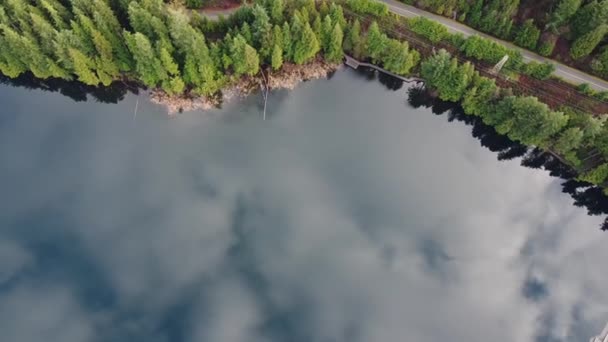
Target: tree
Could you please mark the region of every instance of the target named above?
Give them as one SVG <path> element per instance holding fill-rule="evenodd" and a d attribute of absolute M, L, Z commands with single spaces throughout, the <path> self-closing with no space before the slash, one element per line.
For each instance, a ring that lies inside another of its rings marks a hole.
<path fill-rule="evenodd" d="M 293 60 L 293 47 L 292 49 L 293 44 L 291 32 L 291 29 L 288 22 L 286 20 L 283 24 L 282 29 L 282 40 L 281 47 L 283 51 L 284 55 L 284 59 L 289 60 Z"/>
<path fill-rule="evenodd" d="M 275 70 L 276 72 L 276 70 L 280 69 L 283 63 L 283 52 L 279 44 L 275 44 L 273 49 L 272 60 L 271 64 L 274 71 Z"/>
<path fill-rule="evenodd" d="M 263 59 L 269 59 L 272 53 L 273 44 L 272 43 L 272 26 L 269 18 L 266 11 L 263 7 L 259 5 L 255 5 L 253 9 L 253 13 L 254 19 L 252 26 L 253 32 L 253 43 L 250 42 L 251 45 L 258 47 L 259 53 Z"/>
<path fill-rule="evenodd" d="M 348 31 L 346 38 L 344 42 L 344 50 L 352 53 L 355 58 L 360 58 L 363 51 L 363 43 L 361 37 L 361 28 L 359 20 L 356 18 L 353 24 Z"/>
<path fill-rule="evenodd" d="M 608 25 L 602 24 L 590 32 L 582 36 L 574 42 L 570 51 L 571 57 L 575 59 L 579 59 L 583 57 L 588 56 L 598 45 L 601 42 L 608 31 Z"/>
<path fill-rule="evenodd" d="M 347 22 L 344 16 L 342 7 L 333 2 L 332 2 L 330 6 L 330 10 L 329 14 L 333 23 L 337 23 L 342 27 L 346 27 Z"/>
<path fill-rule="evenodd" d="M 549 22 L 546 27 L 547 29 L 551 29 L 555 31 L 559 27 L 569 22 L 569 21 L 576 13 L 579 9 L 582 3 L 582 0 L 561 0 L 556 8 L 551 15 Z"/>
<path fill-rule="evenodd" d="M 383 58 L 383 64 L 385 69 L 394 73 L 402 75 L 407 75 L 410 71 L 418 62 L 420 58 L 419 54 L 413 50 L 409 50 L 408 44 L 394 39 L 388 39 L 385 54 Z"/>
<path fill-rule="evenodd" d="M 498 89 L 494 80 L 492 79 L 476 75 L 473 80 L 473 86 L 465 93 L 462 105 L 465 113 L 471 115 L 482 116 L 491 111 L 494 102 L 497 97 Z"/>
<path fill-rule="evenodd" d="M 536 49 L 537 43 L 540 36 L 540 31 L 534 24 L 534 19 L 530 19 L 526 21 L 517 34 L 515 39 L 515 43 L 520 46 L 528 49 L 532 50 Z"/>
<path fill-rule="evenodd" d="M 162 62 L 156 55 L 151 43 L 146 36 L 141 33 L 125 33 L 125 37 L 127 44 L 133 55 L 136 62 L 136 71 L 139 79 L 148 87 L 155 87 L 168 78 L 166 69 L 163 67 Z"/>
<path fill-rule="evenodd" d="M 556 44 L 557 38 L 555 35 L 551 35 L 541 40 L 541 44 L 538 48 L 538 53 L 543 56 L 548 57 L 552 55 Z"/>
<path fill-rule="evenodd" d="M 602 185 L 608 178 L 608 164 L 603 164 L 582 174 L 577 179 L 588 182 L 595 185 Z"/>
<path fill-rule="evenodd" d="M 367 53 L 374 63 L 380 61 L 382 55 L 385 49 L 386 45 L 388 39 L 385 34 L 381 33 L 378 24 L 374 21 L 370 26 L 367 33 L 366 49 Z"/>
<path fill-rule="evenodd" d="M 328 15 L 324 18 L 320 36 L 319 34 L 318 36 L 320 37 L 320 41 L 322 49 L 326 54 L 328 50 L 329 50 L 334 29 L 334 25 L 332 23 L 331 17 Z"/>
<path fill-rule="evenodd" d="M 295 42 L 294 51 L 294 55 L 293 59 L 296 64 L 302 64 L 307 62 L 311 60 L 320 50 L 320 46 L 316 36 L 313 31 L 309 23 L 305 23 L 301 34 L 299 38 Z"/>
<path fill-rule="evenodd" d="M 583 140 L 584 134 L 580 128 L 576 127 L 570 127 L 559 134 L 557 139 L 552 148 L 559 154 L 564 156 L 568 155 L 579 148 Z"/>
<path fill-rule="evenodd" d="M 325 56 L 328 61 L 334 63 L 338 63 L 343 60 L 344 54 L 342 46 L 343 42 L 343 32 L 339 24 L 340 23 L 336 23 L 330 36 L 327 51 L 325 52 Z"/>
<path fill-rule="evenodd" d="M 433 20 L 431 20 L 421 16 L 409 20 L 408 23 L 410 28 L 415 32 L 429 39 L 432 43 L 437 43 L 449 35 L 447 28 L 443 25 Z"/>
<path fill-rule="evenodd" d="M 549 143 L 552 136 L 560 131 L 568 123 L 568 117 L 562 113 L 552 111 L 546 104 L 539 102 L 537 98 L 533 97 L 521 97 L 509 96 L 500 101 L 492 120 L 486 121 L 491 116 L 485 116 L 484 121 L 495 126 L 498 133 L 507 134 L 511 139 L 519 141 L 527 145 L 531 145 L 545 148 Z"/>
<path fill-rule="evenodd" d="M 233 68 L 236 75 L 239 76 L 244 74 L 252 76 L 259 72 L 260 59 L 255 49 L 249 45 L 241 35 L 237 35 L 233 40 L 230 50 L 233 63 Z"/>
<path fill-rule="evenodd" d="M 575 38 L 579 38 L 595 29 L 606 22 L 608 18 L 608 0 L 597 1 L 599 0 L 593 0 L 582 7 L 577 11 L 572 20 L 571 27 Z"/>
<path fill-rule="evenodd" d="M 284 4 L 283 0 L 270 0 L 270 16 L 275 23 L 281 23 L 283 20 Z"/>
<path fill-rule="evenodd" d="M 92 69 L 93 62 L 82 53 L 75 49 L 70 49 L 69 52 L 72 59 L 72 64 L 74 68 L 74 72 L 77 76 L 79 81 L 85 84 L 90 85 L 99 85 L 99 80 L 91 69 Z"/>

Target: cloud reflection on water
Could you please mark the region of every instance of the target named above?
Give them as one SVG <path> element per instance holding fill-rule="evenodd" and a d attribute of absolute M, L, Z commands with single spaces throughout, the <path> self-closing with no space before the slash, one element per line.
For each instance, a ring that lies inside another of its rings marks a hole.
<path fill-rule="evenodd" d="M 55 95 L 4 87 L 0 101 L 10 105 L 0 127 L 0 201 L 0 329 L 6 341 L 169 341 L 173 342 L 342 341 L 581 341 L 597 333 L 608 318 L 608 296 L 604 291 L 608 276 L 600 263 L 607 258 L 606 237 L 596 229 L 601 219 L 585 215 L 544 171 L 522 168 L 517 161 L 496 162 L 496 156 L 471 138 L 470 128 L 404 104 L 404 91 L 389 92 L 376 82 L 363 82 L 350 72 L 338 72 L 331 81 L 310 82 L 291 93 L 282 92 L 271 95 L 271 121 L 259 121 L 256 97 L 224 106 L 224 117 L 189 114 L 167 121 L 153 107 L 145 106 L 134 126 L 131 121 L 133 96 L 116 105 L 67 102 Z"/>

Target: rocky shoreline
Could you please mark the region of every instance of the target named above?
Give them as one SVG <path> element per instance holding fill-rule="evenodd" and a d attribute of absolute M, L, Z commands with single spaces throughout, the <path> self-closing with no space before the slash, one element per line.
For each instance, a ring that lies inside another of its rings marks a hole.
<path fill-rule="evenodd" d="M 185 95 L 176 96 L 172 96 L 160 90 L 155 90 L 151 92 L 151 101 L 166 108 L 169 115 L 174 115 L 178 113 L 201 110 L 204 111 L 209 110 L 218 106 L 222 103 L 232 99 L 246 96 L 260 89 L 267 82 L 270 90 L 277 89 L 293 89 L 299 84 L 304 81 L 323 78 L 340 68 L 343 64 L 332 64 L 326 62 L 320 58 L 312 62 L 302 65 L 285 63 L 279 71 L 264 70 L 264 74 L 267 78 L 266 81 L 261 74 L 254 76 L 247 76 L 242 78 L 223 90 L 220 95 L 210 97 Z"/>

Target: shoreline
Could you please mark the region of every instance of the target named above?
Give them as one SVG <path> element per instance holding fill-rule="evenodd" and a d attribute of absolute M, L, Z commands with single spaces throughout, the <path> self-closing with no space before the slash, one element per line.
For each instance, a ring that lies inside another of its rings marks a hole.
<path fill-rule="evenodd" d="M 244 76 L 229 85 L 220 91 L 220 93 L 214 96 L 201 96 L 188 94 L 180 95 L 170 95 L 159 89 L 151 90 L 150 99 L 152 103 L 166 108 L 168 115 L 171 116 L 184 112 L 199 111 L 206 111 L 217 107 L 222 103 L 229 101 L 235 98 L 241 98 L 249 95 L 259 90 L 264 84 L 264 78 L 259 74 L 252 76 Z M 290 90 L 294 89 L 301 83 L 310 80 L 325 78 L 330 74 L 342 68 L 343 63 L 328 63 L 321 58 L 317 58 L 312 62 L 301 65 L 290 63 L 285 63 L 278 71 L 262 70 L 266 73 L 269 90 L 286 89 Z"/>

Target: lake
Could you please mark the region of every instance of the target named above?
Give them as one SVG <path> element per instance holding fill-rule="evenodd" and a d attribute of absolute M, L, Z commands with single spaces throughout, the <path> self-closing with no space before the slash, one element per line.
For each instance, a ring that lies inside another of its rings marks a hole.
<path fill-rule="evenodd" d="M 460 113 L 455 106 L 431 99 L 423 90 L 350 70 L 337 72 L 330 79 L 306 82 L 293 91 L 274 91 L 269 96 L 267 120 L 262 120 L 262 100 L 259 94 L 225 104 L 222 108 L 207 112 L 186 113 L 170 118 L 143 95 L 110 91 L 98 99 L 117 100 L 115 104 L 83 99 L 82 89 L 61 89 L 65 95 L 8 84 L 0 86 L 0 327 L 3 342 L 145 341 L 150 342 L 356 342 L 410 341 L 421 342 L 467 341 L 524 342 L 585 341 L 600 332 L 608 319 L 608 273 L 601 260 L 608 260 L 608 235 L 599 229 L 605 217 L 588 215 L 602 200 L 551 174 L 565 172 L 540 153 L 521 157 L 526 150 Z"/>

